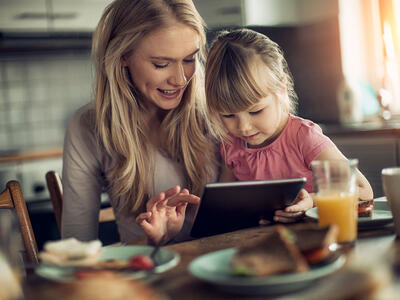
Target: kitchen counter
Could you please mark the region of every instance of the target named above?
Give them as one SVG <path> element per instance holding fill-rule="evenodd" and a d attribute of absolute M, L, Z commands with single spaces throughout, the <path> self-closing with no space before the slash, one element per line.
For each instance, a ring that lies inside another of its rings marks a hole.
<path fill-rule="evenodd" d="M 43 149 L 11 151 L 4 151 L 0 152 L 0 188 L 4 186 L 10 180 L 18 180 L 21 184 L 25 199 L 27 202 L 36 201 L 44 199 L 49 199 L 45 176 L 48 171 L 53 170 L 61 173 L 62 167 L 62 148 L 54 148 L 52 149 Z"/>
<path fill-rule="evenodd" d="M 62 157 L 62 148 L 55 148 L 53 149 L 34 150 L 30 151 L 14 151 L 3 154 L 0 153 L 0 163 L 10 163 L 26 161 L 31 160 L 54 158 Z"/>
<path fill-rule="evenodd" d="M 383 122 L 366 122 L 360 123 L 338 124 L 319 124 L 325 134 L 329 136 L 343 136 L 352 135 L 356 134 L 360 136 L 365 136 L 373 134 L 396 136 L 400 137 L 400 120 L 395 119 Z"/>

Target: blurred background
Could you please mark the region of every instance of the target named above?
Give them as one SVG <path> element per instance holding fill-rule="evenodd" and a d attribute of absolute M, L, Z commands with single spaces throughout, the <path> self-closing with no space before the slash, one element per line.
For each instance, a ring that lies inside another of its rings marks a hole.
<path fill-rule="evenodd" d="M 299 97 L 298 115 L 316 121 L 347 156 L 360 159 L 360 168 L 371 182 L 377 197 L 383 195 L 380 177 L 382 167 L 399 165 L 400 99 L 399 56 L 400 0 L 194 0 L 195 4 L 208 26 L 208 40 L 212 39 L 217 30 L 245 26 L 266 34 L 282 47 L 294 78 L 295 88 Z M 90 100 L 92 96 L 91 36 L 100 17 L 109 0 L 0 0 L 0 188 L 10 179 L 19 179 L 33 219 L 52 218 L 51 207 L 45 181 L 45 173 L 51 169 L 61 172 L 63 139 L 67 122 L 76 109 Z"/>

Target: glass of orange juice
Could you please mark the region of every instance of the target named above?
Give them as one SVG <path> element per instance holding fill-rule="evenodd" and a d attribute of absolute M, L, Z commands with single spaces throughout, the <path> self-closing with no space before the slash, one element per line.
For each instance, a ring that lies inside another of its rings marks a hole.
<path fill-rule="evenodd" d="M 349 159 L 351 160 L 314 161 L 311 163 L 316 191 L 315 200 L 318 212 L 318 222 L 321 227 L 327 226 L 331 224 L 335 224 L 339 227 L 338 243 L 353 243 L 357 237 L 357 209 L 358 193 L 356 181 L 356 172 L 358 163 L 358 159 Z"/>

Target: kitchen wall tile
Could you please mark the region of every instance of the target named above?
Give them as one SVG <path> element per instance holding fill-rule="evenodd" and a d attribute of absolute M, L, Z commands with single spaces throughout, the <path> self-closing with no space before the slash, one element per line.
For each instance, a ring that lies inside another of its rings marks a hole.
<path fill-rule="evenodd" d="M 47 62 L 46 71 L 48 78 L 48 80 L 51 82 L 59 81 L 65 79 L 65 75 L 64 73 L 66 65 L 68 64 L 68 60 L 59 60 L 61 61 L 55 60 L 50 60 Z"/>
<path fill-rule="evenodd" d="M 26 107 L 28 100 L 29 102 L 28 85 L 26 84 L 21 83 L 23 82 L 13 82 L 8 85 L 8 87 L 6 90 L 7 96 L 9 103 L 10 108 L 13 109 L 20 109 L 24 107 Z"/>
<path fill-rule="evenodd" d="M 6 89 L 2 88 L 0 88 L 0 110 L 4 110 L 8 109 L 8 94 Z"/>
<path fill-rule="evenodd" d="M 42 104 L 43 105 L 36 105 L 32 106 L 30 110 L 26 113 L 28 113 L 28 119 L 32 126 L 35 127 L 36 124 L 39 124 L 46 123 L 46 121 L 49 121 L 50 117 L 48 112 L 48 108 Z"/>
<path fill-rule="evenodd" d="M 31 143 L 30 132 L 24 128 L 18 128 L 17 130 L 13 130 L 13 133 L 11 137 L 9 137 L 13 146 L 13 148 L 17 148 L 24 149 Z"/>
<path fill-rule="evenodd" d="M 0 130 L 0 151 L 3 150 L 4 150 L 8 149 L 9 141 L 9 136 L 6 131 L 1 131 L 1 129 Z M 1 128 L 1 124 L 0 127 Z"/>
<path fill-rule="evenodd" d="M 50 115 L 53 117 L 51 118 L 53 121 L 57 121 L 60 123 L 62 123 L 64 119 L 65 115 L 65 109 L 63 105 L 58 105 L 56 104 L 58 103 L 53 103 L 57 105 L 52 105 L 51 104 L 50 111 Z"/>
<path fill-rule="evenodd" d="M 5 127 L 8 127 L 8 118 L 7 116 L 8 114 L 9 113 L 4 110 L 1 110 L 0 108 L 0 131 L 5 131 Z"/>
<path fill-rule="evenodd" d="M 48 86 L 42 82 L 43 83 L 37 82 L 33 82 L 30 86 L 30 92 L 29 97 L 30 95 L 30 101 L 31 101 L 36 104 L 41 103 L 46 103 L 48 98 L 50 98 L 50 94 Z"/>
<path fill-rule="evenodd" d="M 92 70 L 89 51 L 81 51 L 65 50 L 65 52 L 49 53 L 24 53 L 5 56 L 0 55 L 0 150 L 17 149 L 30 149 L 52 147 L 62 147 L 66 128 L 68 121 L 76 109 L 90 101 L 91 90 Z"/>
<path fill-rule="evenodd" d="M 9 121 L 11 126 L 19 125 L 25 122 L 26 117 L 25 110 L 23 109 L 17 109 L 11 108 L 9 111 Z M 20 126 L 15 126 L 18 127 Z"/>
<path fill-rule="evenodd" d="M 7 81 L 6 72 L 5 63 L 7 62 L 0 60 L 0 85 L 1 89 L 3 87 L 3 83 Z"/>
<path fill-rule="evenodd" d="M 33 60 L 29 60 L 26 62 L 27 70 L 27 75 L 29 79 L 29 80 L 37 82 L 38 81 L 42 81 L 46 79 L 47 79 L 46 65 L 43 61 L 42 59 L 31 59 Z"/>
<path fill-rule="evenodd" d="M 10 83 L 11 82 L 23 82 L 27 79 L 26 72 L 26 65 L 24 60 L 18 59 L 10 59 L 5 62 L 5 71 L 6 81 Z"/>

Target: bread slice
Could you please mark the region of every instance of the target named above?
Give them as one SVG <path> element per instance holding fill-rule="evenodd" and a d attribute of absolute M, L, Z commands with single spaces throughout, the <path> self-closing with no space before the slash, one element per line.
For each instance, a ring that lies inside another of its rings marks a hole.
<path fill-rule="evenodd" d="M 363 200 L 359 199 L 358 204 L 358 217 L 371 217 L 373 212 L 374 206 L 374 199 L 367 200 Z"/>
<path fill-rule="evenodd" d="M 98 240 L 91 241 L 87 242 L 83 242 L 78 240 L 74 238 L 65 239 L 56 241 L 50 241 L 45 243 L 44 248 L 39 254 L 40 259 L 42 263 L 64 266 L 86 266 L 95 264 L 99 259 L 102 249 L 102 243 Z"/>
<path fill-rule="evenodd" d="M 283 226 L 279 225 L 274 228 L 274 231 L 258 243 L 251 246 L 239 248 L 238 252 L 235 254 L 231 262 L 234 273 L 244 275 L 265 276 L 278 273 L 293 272 L 304 272 L 309 270 L 308 264 L 298 248 L 296 244 L 295 237 L 292 232 Z"/>
<path fill-rule="evenodd" d="M 318 224 L 314 223 L 309 223 L 307 224 L 297 224 L 289 227 L 289 229 L 293 231 L 296 236 L 296 243 L 300 251 L 305 257 L 309 264 L 314 264 L 319 262 L 328 257 L 331 253 L 329 246 L 336 242 L 338 234 L 338 229 L 337 225 L 333 224 L 329 226 L 324 228 L 320 228 Z"/>

